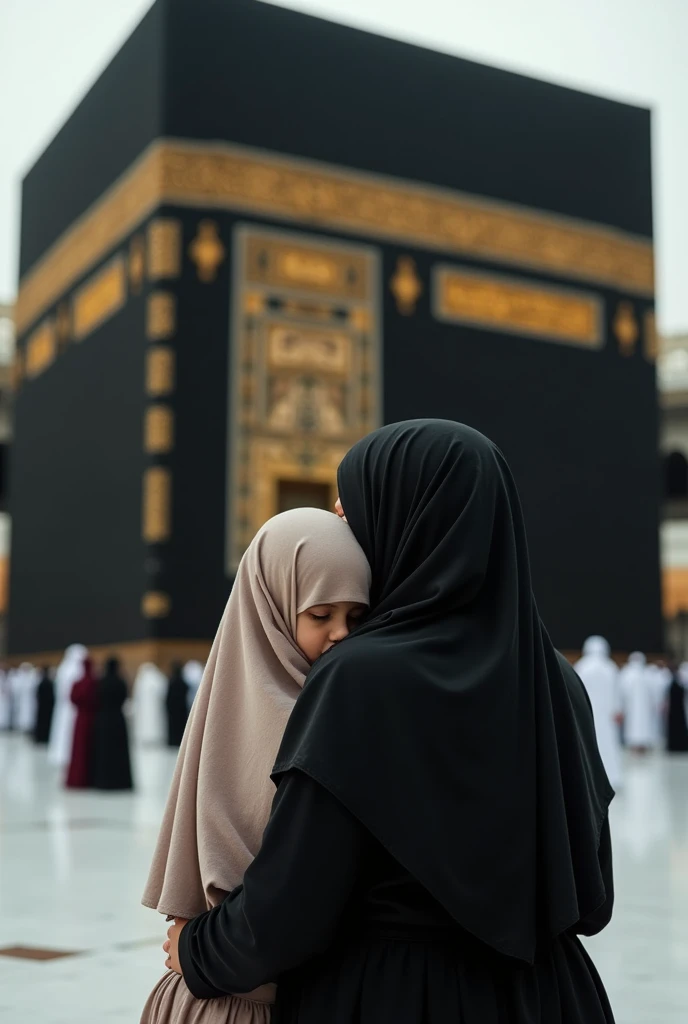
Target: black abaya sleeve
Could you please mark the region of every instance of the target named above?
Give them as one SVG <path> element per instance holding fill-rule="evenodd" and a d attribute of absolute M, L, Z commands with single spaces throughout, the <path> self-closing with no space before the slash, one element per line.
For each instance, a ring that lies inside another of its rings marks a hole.
<path fill-rule="evenodd" d="M 599 849 L 599 862 L 606 895 L 603 903 L 596 909 L 585 916 L 574 929 L 576 933 L 589 936 L 599 933 L 609 922 L 612 916 L 614 900 L 614 891 L 611 835 L 609 822 L 607 818 L 602 830 Z"/>
<path fill-rule="evenodd" d="M 326 789 L 296 769 L 280 780 L 260 852 L 245 874 L 244 884 L 212 910 L 193 919 L 180 933 L 179 957 L 186 984 L 196 998 L 213 998 L 230 993 L 246 993 L 265 983 L 277 981 L 281 974 L 303 963 L 330 945 L 357 878 L 367 832 Z"/>

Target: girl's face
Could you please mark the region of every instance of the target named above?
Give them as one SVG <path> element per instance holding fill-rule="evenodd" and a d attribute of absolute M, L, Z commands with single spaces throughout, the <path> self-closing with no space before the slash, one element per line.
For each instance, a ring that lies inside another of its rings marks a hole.
<path fill-rule="evenodd" d="M 317 605 L 307 609 L 297 615 L 296 632 L 296 642 L 310 664 L 350 633 L 361 620 L 367 609 L 365 605 L 343 601 L 329 604 Z"/>

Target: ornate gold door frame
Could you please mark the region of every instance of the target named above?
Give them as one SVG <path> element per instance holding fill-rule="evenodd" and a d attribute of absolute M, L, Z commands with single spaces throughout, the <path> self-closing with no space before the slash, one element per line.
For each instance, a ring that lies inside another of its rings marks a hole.
<path fill-rule="evenodd" d="M 227 571 L 234 573 L 244 550 L 261 525 L 278 511 L 279 481 L 309 481 L 326 484 L 336 493 L 336 468 L 349 447 L 381 422 L 381 350 L 378 307 L 379 287 L 379 255 L 375 249 L 303 234 L 239 225 L 234 236 L 234 276 L 230 347 Z"/>

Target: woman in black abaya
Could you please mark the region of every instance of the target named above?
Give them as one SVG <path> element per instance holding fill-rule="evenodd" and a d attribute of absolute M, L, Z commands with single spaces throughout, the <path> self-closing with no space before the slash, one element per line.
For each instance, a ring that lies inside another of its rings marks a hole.
<path fill-rule="evenodd" d="M 165 703 L 167 718 L 167 746 L 172 747 L 180 747 L 189 714 L 189 688 L 184 678 L 181 663 L 174 663 L 169 679 Z"/>
<path fill-rule="evenodd" d="M 110 658 L 107 663 L 105 673 L 98 683 L 98 708 L 95 721 L 94 756 L 94 772 L 93 787 L 101 790 L 120 791 L 133 789 L 128 731 L 123 709 L 128 696 L 127 684 L 121 674 L 120 665 L 118 658 Z"/>
<path fill-rule="evenodd" d="M 279 981 L 273 1024 L 607 1024 L 613 1019 L 603 986 L 577 935 L 597 933 L 610 921 L 613 897 L 608 807 L 613 794 L 597 751 L 591 710 L 579 678 L 551 645 L 534 603 L 523 519 L 516 489 L 505 459 L 490 441 L 471 429 L 449 421 L 417 420 L 381 428 L 353 447 L 339 467 L 342 510 L 372 566 L 371 614 L 362 627 L 316 663 L 291 716 L 274 771 L 277 793 L 261 851 L 245 875 L 244 884 L 212 911 L 170 929 L 168 966 L 181 971 L 193 994 L 202 998 L 245 992 L 266 981 Z"/>
<path fill-rule="evenodd" d="M 666 750 L 672 753 L 688 753 L 688 722 L 686 712 L 686 687 L 682 674 L 686 671 L 682 668 L 678 670 L 674 664 L 672 670 L 672 680 L 667 693 L 667 710 L 666 725 L 667 741 Z"/>
<path fill-rule="evenodd" d="M 36 697 L 36 718 L 33 735 L 35 744 L 48 745 L 55 703 L 55 693 L 54 684 L 48 667 L 43 669 L 41 678 L 37 688 Z"/>

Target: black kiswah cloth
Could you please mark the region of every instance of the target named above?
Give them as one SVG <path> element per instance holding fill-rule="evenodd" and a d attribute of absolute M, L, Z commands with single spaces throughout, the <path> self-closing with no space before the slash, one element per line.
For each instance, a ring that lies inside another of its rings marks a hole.
<path fill-rule="evenodd" d="M 470 427 L 445 420 L 412 420 L 383 427 L 356 444 L 342 461 L 337 478 L 344 512 L 372 567 L 371 613 L 363 626 L 317 661 L 295 706 L 274 769 L 274 778 L 298 767 L 328 789 L 446 909 L 460 926 L 499 952 L 532 964 L 537 950 L 602 905 L 606 894 L 598 859 L 600 838 L 613 794 L 597 749 L 591 708 L 580 679 L 553 646 L 540 619 L 533 596 L 524 521 L 516 486 L 504 456 L 492 442 Z"/>

